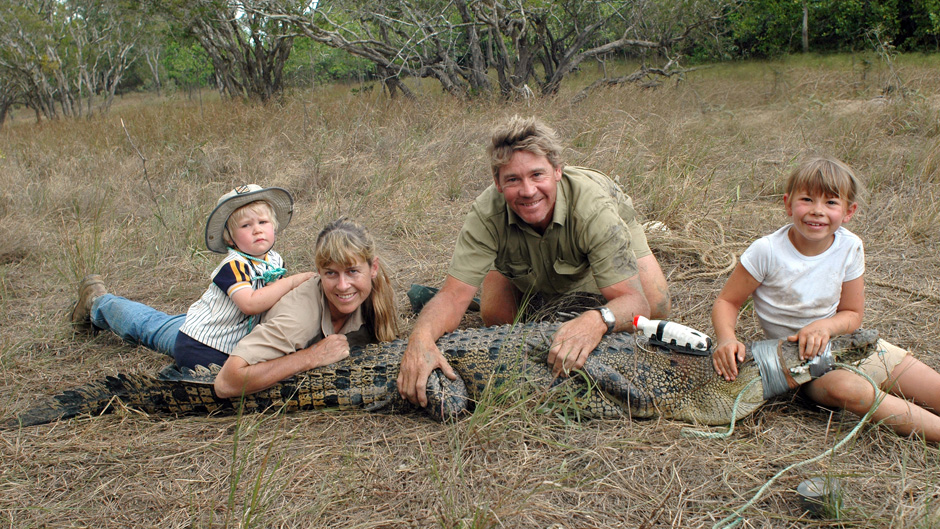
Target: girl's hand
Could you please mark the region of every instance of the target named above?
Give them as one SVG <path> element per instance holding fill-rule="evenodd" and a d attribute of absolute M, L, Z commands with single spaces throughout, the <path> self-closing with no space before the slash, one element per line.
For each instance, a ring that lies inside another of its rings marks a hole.
<path fill-rule="evenodd" d="M 799 330 L 797 334 L 787 337 L 788 341 L 793 342 L 798 342 L 799 348 L 799 352 L 801 360 L 808 360 L 823 352 L 831 337 L 830 332 L 825 323 L 825 320 L 820 320 L 810 324 Z"/>
<path fill-rule="evenodd" d="M 718 375 L 723 377 L 727 381 L 734 381 L 738 373 L 737 364 L 744 361 L 746 353 L 746 348 L 744 344 L 735 339 L 724 341 L 717 346 L 712 354 L 713 365 Z"/>

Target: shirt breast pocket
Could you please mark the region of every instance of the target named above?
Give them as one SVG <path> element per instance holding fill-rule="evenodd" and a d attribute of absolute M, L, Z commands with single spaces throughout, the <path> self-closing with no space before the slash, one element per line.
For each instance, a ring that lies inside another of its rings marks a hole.
<path fill-rule="evenodd" d="M 527 278 L 532 275 L 533 271 L 529 263 L 523 262 L 504 261 L 496 263 L 496 269 L 510 280 L 518 280 Z"/>
<path fill-rule="evenodd" d="M 572 263 L 561 260 L 556 260 L 553 264 L 553 269 L 558 275 L 568 277 L 581 277 L 586 273 L 590 266 L 590 265 L 587 261 L 576 263 Z"/>

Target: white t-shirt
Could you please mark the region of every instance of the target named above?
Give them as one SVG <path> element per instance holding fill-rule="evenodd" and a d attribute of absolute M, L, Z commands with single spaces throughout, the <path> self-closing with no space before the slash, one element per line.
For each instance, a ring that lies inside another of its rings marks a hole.
<path fill-rule="evenodd" d="M 835 315 L 841 296 L 843 283 L 859 278 L 864 274 L 864 251 L 861 239 L 843 227 L 837 229 L 832 245 L 820 255 L 808 256 L 799 253 L 788 238 L 789 224 L 751 244 L 740 258 L 741 264 L 760 284 L 753 294 L 755 311 L 767 339 L 785 338 L 812 322 Z"/>

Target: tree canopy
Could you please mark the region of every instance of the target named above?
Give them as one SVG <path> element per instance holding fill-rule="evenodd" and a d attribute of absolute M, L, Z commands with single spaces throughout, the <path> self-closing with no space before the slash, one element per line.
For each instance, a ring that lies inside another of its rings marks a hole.
<path fill-rule="evenodd" d="M 936 51 L 940 45 L 940 0 L 619 0 L 144 0 L 24 0 L 0 3 L 0 126 L 12 105 L 21 104 L 35 111 L 37 118 L 80 117 L 107 110 L 116 94 L 123 90 L 214 87 L 228 97 L 267 101 L 280 95 L 288 82 L 308 86 L 318 79 L 376 79 L 383 83 L 391 96 L 410 93 L 405 82 L 409 78 L 434 78 L 446 92 L 460 98 L 496 97 L 513 98 L 556 94 L 563 80 L 589 60 L 623 57 L 638 59 L 641 66 L 631 74 L 614 79 L 600 78 L 597 83 L 635 82 L 681 73 L 687 66 L 702 62 L 774 56 L 802 51 L 826 52 L 872 49 L 873 42 L 906 51 Z"/>

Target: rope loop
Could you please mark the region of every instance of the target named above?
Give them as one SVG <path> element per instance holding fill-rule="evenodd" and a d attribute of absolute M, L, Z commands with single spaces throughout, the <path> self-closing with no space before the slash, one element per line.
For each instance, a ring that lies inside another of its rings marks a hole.
<path fill-rule="evenodd" d="M 252 274 L 251 281 L 261 279 L 265 286 L 283 277 L 287 272 L 285 268 L 279 267 L 275 267 L 270 263 L 266 261 L 244 253 L 230 246 L 229 249 L 233 251 L 240 256 L 250 261 L 264 265 L 266 269 L 259 275 L 254 275 L 257 273 L 252 266 L 250 270 Z M 253 328 L 255 319 L 254 315 L 248 317 L 248 332 L 250 333 Z"/>
<path fill-rule="evenodd" d="M 265 285 L 273 282 L 282 277 L 286 274 L 287 270 L 281 267 L 275 267 L 270 263 L 264 260 L 244 253 L 231 247 L 228 248 L 240 256 L 248 260 L 265 266 L 266 270 L 259 275 L 253 275 L 252 281 L 259 279 L 261 279 Z M 252 269 L 252 273 L 257 273 Z"/>

